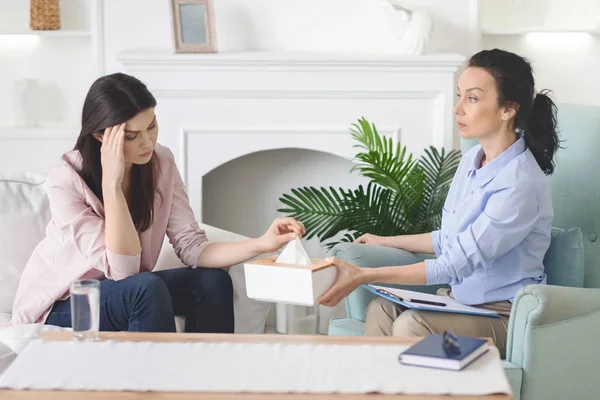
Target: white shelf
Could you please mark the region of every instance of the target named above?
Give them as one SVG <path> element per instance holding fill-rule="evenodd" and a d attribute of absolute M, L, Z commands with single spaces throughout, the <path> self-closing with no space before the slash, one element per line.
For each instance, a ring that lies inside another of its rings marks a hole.
<path fill-rule="evenodd" d="M 18 127 L 2 125 L 0 128 L 0 139 L 5 140 L 42 140 L 51 138 L 54 139 L 68 139 L 66 140 L 76 139 L 81 129 L 76 127 L 52 126 Z"/>
<path fill-rule="evenodd" d="M 55 37 L 59 38 L 76 37 L 91 37 L 91 31 L 87 30 L 72 30 L 68 29 L 50 30 L 33 30 L 25 29 L 27 30 L 4 31 L 0 30 L 0 35 L 31 35 L 43 37 Z"/>
<path fill-rule="evenodd" d="M 451 53 L 416 55 L 406 55 L 342 53 L 305 52 L 283 51 L 254 51 L 186 54 L 176 53 L 169 49 L 134 49 L 123 51 L 117 54 L 117 60 L 125 65 L 128 69 L 140 67 L 146 70 L 150 67 L 159 67 L 171 70 L 195 68 L 199 69 L 220 67 L 253 68 L 289 68 L 293 67 L 308 68 L 321 68 L 350 67 L 384 69 L 389 67 L 400 68 L 427 69 L 431 68 L 456 70 L 466 59 L 460 54 Z"/>
<path fill-rule="evenodd" d="M 600 34 L 600 30 L 578 29 L 546 29 L 540 28 L 538 29 L 533 28 L 529 29 L 486 29 L 482 30 L 482 34 L 486 36 L 514 36 L 523 35 L 531 33 L 588 33 L 594 35 Z"/>

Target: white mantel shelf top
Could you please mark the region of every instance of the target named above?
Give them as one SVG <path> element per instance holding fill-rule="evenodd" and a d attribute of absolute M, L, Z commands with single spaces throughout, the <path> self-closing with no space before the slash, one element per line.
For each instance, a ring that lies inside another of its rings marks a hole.
<path fill-rule="evenodd" d="M 116 59 L 126 65 L 217 65 L 221 66 L 247 64 L 258 66 L 359 66 L 420 67 L 427 67 L 456 68 L 465 61 L 465 57 L 455 53 L 443 53 L 419 55 L 401 55 L 365 53 L 361 54 L 349 53 L 328 53 L 269 51 L 230 52 L 212 53 L 176 53 L 168 49 L 137 49 L 120 52 Z"/>

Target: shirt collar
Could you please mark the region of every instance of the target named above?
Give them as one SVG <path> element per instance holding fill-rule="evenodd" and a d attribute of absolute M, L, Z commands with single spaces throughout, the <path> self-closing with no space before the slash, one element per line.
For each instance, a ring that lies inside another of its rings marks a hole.
<path fill-rule="evenodd" d="M 467 173 L 468 178 L 474 175 L 480 187 L 481 187 L 490 182 L 502 168 L 510 162 L 514 158 L 526 150 L 526 145 L 523 137 L 521 137 L 507 149 L 491 162 L 480 168 L 478 168 L 481 164 L 481 160 L 484 155 L 484 151 L 481 147 L 475 155 L 474 159 L 472 161 L 471 166 Z"/>

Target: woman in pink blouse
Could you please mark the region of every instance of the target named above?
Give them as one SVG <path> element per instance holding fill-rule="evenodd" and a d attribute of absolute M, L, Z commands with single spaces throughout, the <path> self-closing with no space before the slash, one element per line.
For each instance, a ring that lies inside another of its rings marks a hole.
<path fill-rule="evenodd" d="M 81 131 L 74 150 L 63 155 L 61 163 L 51 169 L 46 182 L 52 218 L 47 227 L 46 236 L 35 249 L 22 275 L 13 307 L 11 324 L 39 322 L 65 327 L 71 327 L 69 287 L 73 281 L 83 278 L 101 279 L 100 314 L 100 331 L 145 331 L 162 332 L 175 331 L 174 315 L 186 316 L 186 332 L 234 332 L 232 283 L 228 273 L 222 269 L 240 263 L 264 253 L 275 251 L 297 235 L 305 234 L 303 224 L 291 218 L 276 219 L 262 237 L 237 243 L 211 243 L 198 225 L 191 210 L 186 192 L 171 151 L 157 143 L 158 124 L 154 109 L 156 101 L 145 85 L 135 78 L 121 73 L 100 77 L 92 85 L 84 101 Z M 166 233 L 177 255 L 189 267 L 153 272 Z"/>

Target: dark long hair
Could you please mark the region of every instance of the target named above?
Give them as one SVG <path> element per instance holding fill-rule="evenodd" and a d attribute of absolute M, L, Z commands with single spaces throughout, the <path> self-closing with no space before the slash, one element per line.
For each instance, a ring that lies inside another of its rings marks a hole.
<path fill-rule="evenodd" d="M 497 49 L 482 51 L 472 56 L 468 63 L 468 67 L 482 67 L 494 77 L 498 94 L 498 106 L 512 106 L 517 109 L 514 125 L 515 131 L 520 132 L 543 172 L 548 175 L 552 174 L 555 168 L 554 155 L 560 146 L 560 142 L 557 132 L 557 109 L 555 104 L 549 96 L 550 90 L 543 90 L 535 94 L 535 84 L 531 65 L 528 60 L 513 53 Z"/>
<path fill-rule="evenodd" d="M 104 133 L 105 128 L 117 125 L 127 121 L 135 116 L 140 112 L 156 106 L 156 100 L 143 83 L 134 77 L 121 73 L 117 73 L 101 77 L 94 82 L 90 88 L 84 102 L 82 116 L 82 128 L 74 149 L 80 152 L 82 159 L 82 168 L 79 172 L 86 183 L 103 204 L 102 182 L 101 143 L 91 134 L 96 133 Z M 135 227 L 138 232 L 146 231 L 152 224 L 154 200 L 157 193 L 158 161 L 154 155 L 145 165 L 133 165 L 131 169 L 131 180 L 129 202 L 129 210 Z"/>

